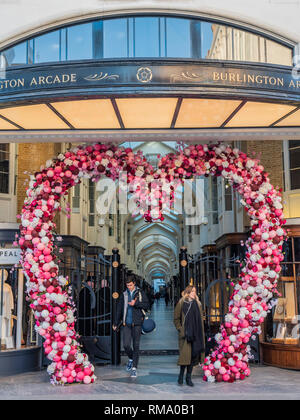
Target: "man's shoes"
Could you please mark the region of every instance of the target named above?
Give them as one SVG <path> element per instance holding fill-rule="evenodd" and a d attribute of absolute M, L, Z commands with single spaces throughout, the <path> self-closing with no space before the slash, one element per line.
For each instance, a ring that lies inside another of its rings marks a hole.
<path fill-rule="evenodd" d="M 133 360 L 129 359 L 127 364 L 126 367 L 126 371 L 129 372 L 132 370 L 133 362 Z"/>
<path fill-rule="evenodd" d="M 131 378 L 137 378 L 137 372 L 136 368 L 132 368 L 131 373 Z"/>

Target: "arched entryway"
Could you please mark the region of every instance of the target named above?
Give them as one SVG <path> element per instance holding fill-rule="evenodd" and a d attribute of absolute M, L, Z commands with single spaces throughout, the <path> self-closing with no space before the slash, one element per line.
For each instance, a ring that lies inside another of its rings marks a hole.
<path fill-rule="evenodd" d="M 38 56 L 38 42 L 47 42 L 47 37 L 61 35 L 60 54 L 68 44 L 64 44 L 62 35 L 77 30 L 76 25 L 59 28 L 49 34 L 37 35 L 24 41 L 26 45 L 26 62 L 16 63 L 12 60 L 13 50 L 16 58 L 17 45 L 4 50 L 7 67 L 6 78 L 1 82 L 0 137 L 3 142 L 17 141 L 21 143 L 35 141 L 53 142 L 112 141 L 122 142 L 126 139 L 154 141 L 177 140 L 198 144 L 204 140 L 225 139 L 229 141 L 270 138 L 274 139 L 297 138 L 299 134 L 299 98 L 297 82 L 291 74 L 291 67 L 292 45 L 282 40 L 240 27 L 238 33 L 255 42 L 263 38 L 267 46 L 263 60 L 229 55 L 225 57 L 218 56 L 216 46 L 223 29 L 223 25 L 216 25 L 214 20 L 185 19 L 177 17 L 178 24 L 188 24 L 189 34 L 199 34 L 199 28 L 213 28 L 214 53 L 207 50 L 205 56 L 195 56 L 196 45 L 190 56 L 171 57 L 166 50 L 158 56 L 142 58 L 139 54 L 123 57 L 93 56 L 88 58 L 67 56 L 50 64 Z M 130 222 L 130 229 L 136 237 L 136 262 L 143 265 L 147 277 L 163 273 L 163 276 L 173 276 L 176 262 L 179 243 L 173 238 L 179 234 L 172 219 L 168 222 L 154 227 L 138 227 L 137 221 Z M 115 24 L 115 19 L 97 19 L 85 24 L 93 31 L 105 35 L 104 25 Z M 171 17 L 158 14 L 151 18 L 160 25 L 174 24 Z M 125 16 L 128 24 L 139 23 L 139 16 Z M 275 58 L 270 58 L 274 42 L 280 51 Z M 149 249 L 143 235 L 158 245 Z M 229 24 L 225 27 L 227 36 L 235 31 Z M 35 54 L 30 63 L 28 59 L 31 53 Z M 166 31 L 164 40 L 168 41 Z M 30 50 L 31 45 L 37 49 Z"/>

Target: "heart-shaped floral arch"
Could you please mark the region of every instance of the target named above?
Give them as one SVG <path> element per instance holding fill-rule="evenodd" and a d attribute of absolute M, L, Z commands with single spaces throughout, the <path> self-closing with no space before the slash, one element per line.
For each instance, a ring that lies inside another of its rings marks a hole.
<path fill-rule="evenodd" d="M 204 380 L 211 382 L 232 382 L 250 375 L 249 363 L 250 341 L 252 335 L 260 332 L 260 327 L 271 307 L 270 300 L 277 291 L 277 282 L 281 268 L 279 263 L 283 260 L 282 247 L 286 234 L 282 226 L 285 222 L 283 214 L 280 192 L 271 185 L 267 174 L 259 161 L 228 145 L 222 143 L 206 145 L 191 145 L 169 154 L 161 159 L 155 171 L 140 152 L 135 154 L 131 149 L 107 144 L 97 144 L 80 146 L 60 155 L 39 172 L 32 175 L 21 217 L 19 244 L 22 250 L 22 265 L 27 281 L 27 295 L 35 315 L 37 332 L 45 339 L 44 344 L 45 353 L 52 362 L 47 369 L 54 384 L 83 383 L 88 384 L 95 381 L 94 368 L 80 349 L 75 328 L 74 306 L 68 287 L 68 279 L 59 274 L 58 259 L 54 246 L 55 213 L 60 210 L 60 201 L 67 191 L 84 177 L 97 180 L 104 175 L 115 180 L 123 173 L 127 172 L 127 182 L 135 185 L 139 208 L 146 221 L 163 220 L 163 209 L 174 202 L 174 191 L 184 180 L 197 176 L 223 176 L 242 197 L 242 202 L 251 220 L 251 233 L 246 243 L 246 258 L 242 265 L 241 274 L 234 288 L 225 322 L 216 338 L 217 347 L 204 362 Z M 171 194 L 159 191 L 149 184 L 160 180 L 171 183 Z M 147 209 L 152 200 L 158 204 L 154 210 Z"/>

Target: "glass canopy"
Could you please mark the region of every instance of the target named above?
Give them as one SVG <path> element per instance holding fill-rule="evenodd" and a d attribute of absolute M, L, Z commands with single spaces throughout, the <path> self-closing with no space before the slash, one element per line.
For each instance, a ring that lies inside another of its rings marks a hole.
<path fill-rule="evenodd" d="M 261 35 L 230 26 L 193 18 L 189 18 L 166 16 L 128 16 L 117 18 L 108 18 L 69 25 L 34 37 L 17 44 L 3 51 L 8 66 L 28 65 L 52 62 L 60 62 L 76 60 L 103 59 L 160 58 L 202 59 L 244 61 L 285 65 L 292 66 L 292 49 L 280 43 Z"/>

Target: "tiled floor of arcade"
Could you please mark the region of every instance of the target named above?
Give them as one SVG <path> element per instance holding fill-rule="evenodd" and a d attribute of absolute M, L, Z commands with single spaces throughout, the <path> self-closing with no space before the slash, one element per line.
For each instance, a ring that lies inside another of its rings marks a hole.
<path fill-rule="evenodd" d="M 109 366 L 96 366 L 97 383 L 92 385 L 74 385 L 62 387 L 55 387 L 50 384 L 46 371 L 38 372 L 10 377 L 0 378 L 0 399 L 75 399 L 130 400 L 134 399 L 141 400 L 186 400 L 191 399 L 196 400 L 207 399 L 211 400 L 220 399 L 300 399 L 300 372 L 283 370 L 265 366 L 253 366 L 251 377 L 242 382 L 237 382 L 233 384 L 208 384 L 203 382 L 200 368 L 196 368 L 193 375 L 194 389 L 185 385 L 181 387 L 177 385 L 178 370 L 177 365 L 177 356 L 141 356 L 137 379 L 131 379 L 125 370 L 126 358 L 122 358 L 122 365 L 118 367 Z M 177 334 L 172 321 L 172 306 L 166 309 L 162 300 L 154 304 L 151 316 L 155 319 L 157 326 L 156 331 L 148 335 L 142 337 L 141 349 L 146 350 L 158 349 L 163 350 L 172 350 L 177 348 Z"/>
<path fill-rule="evenodd" d="M 138 379 L 130 379 L 123 366 L 115 368 L 110 366 L 96 368 L 96 373 L 98 377 L 97 383 L 92 385 L 75 385 L 63 387 L 55 387 L 49 384 L 49 379 L 46 371 L 5 378 L 0 378 L 0 399 L 67 399 L 74 400 L 78 399 L 127 400 L 135 399 L 140 400 L 185 400 L 189 399 L 198 400 L 207 399 L 211 400 L 220 399 L 267 399 L 271 400 L 292 399 L 300 400 L 300 372 L 288 371 L 270 367 L 253 367 L 252 376 L 245 381 L 232 384 L 207 384 L 202 381 L 200 369 L 196 369 L 193 379 L 195 386 L 191 388 L 186 386 L 179 387 L 176 382 L 177 377 L 176 356 L 153 356 L 141 358 L 139 373 Z"/>

